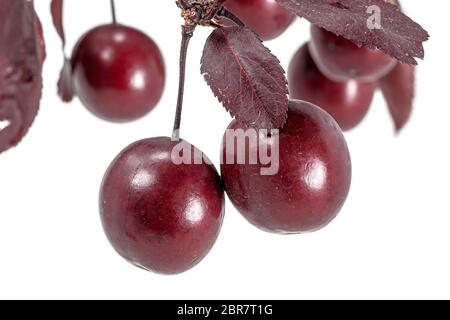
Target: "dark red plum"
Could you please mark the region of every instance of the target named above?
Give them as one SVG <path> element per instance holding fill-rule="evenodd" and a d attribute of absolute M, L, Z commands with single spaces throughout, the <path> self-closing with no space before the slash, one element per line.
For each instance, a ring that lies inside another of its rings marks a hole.
<path fill-rule="evenodd" d="M 337 82 L 330 80 L 322 74 L 311 57 L 307 43 L 297 51 L 293 58 L 288 69 L 289 88 L 291 98 L 310 102 L 320 107 L 329 113 L 338 123 L 342 130 L 346 131 L 352 129 L 360 123 L 366 115 L 371 105 L 375 91 L 377 87 L 377 83 L 369 83 L 352 80 L 341 82 Z"/>
<path fill-rule="evenodd" d="M 275 0 L 227 0 L 225 3 L 225 7 L 242 20 L 246 25 L 260 36 L 263 41 L 271 40 L 281 35 L 290 25 L 295 20 L 295 15 L 292 14 L 280 5 Z"/>
<path fill-rule="evenodd" d="M 249 222 L 266 231 L 278 233 L 301 233 L 315 231 L 325 226 L 337 216 L 347 197 L 351 182 L 351 160 L 345 139 L 338 125 L 333 118 L 320 108 L 309 103 L 300 101 L 291 101 L 286 125 L 279 133 L 278 140 L 272 136 L 269 145 L 269 151 L 279 150 L 279 169 L 276 175 L 261 175 L 263 166 L 260 155 L 256 164 L 251 164 L 249 160 L 243 165 L 238 163 L 236 151 L 237 147 L 229 144 L 236 142 L 227 140 L 222 144 L 224 157 L 221 172 L 227 194 L 237 209 Z M 247 160 L 259 147 L 265 136 L 260 136 L 258 140 L 252 139 L 247 140 L 246 156 Z M 241 128 L 237 121 L 233 121 L 228 128 L 234 130 Z M 235 159 L 230 164 L 229 158 Z"/>
<path fill-rule="evenodd" d="M 157 104 L 161 98 L 165 82 L 165 69 L 163 59 L 159 49 L 153 40 L 143 33 L 135 29 L 117 24 L 109 24 L 95 28 L 84 35 L 77 44 L 72 55 L 73 82 L 75 91 L 83 104 L 93 113 L 103 119 L 116 122 L 122 122 L 135 120 L 149 113 Z"/>
<path fill-rule="evenodd" d="M 356 80 L 368 82 L 376 82 L 390 72 L 396 66 L 396 60 L 387 55 L 379 50 L 371 50 L 364 47 L 359 47 L 352 42 L 342 37 L 338 36 L 312 24 L 311 29 L 311 40 L 309 44 L 312 56 L 322 73 L 330 79 L 339 82 L 351 80 Z"/>
<path fill-rule="evenodd" d="M 205 257 L 215 242 L 221 229 L 224 212 L 224 194 L 221 180 L 214 166 L 205 162 L 198 164 L 175 164 L 172 156 L 173 150 L 181 143 L 164 137 L 139 141 L 131 145 L 121 152 L 108 168 L 101 187 L 100 198 L 100 212 L 104 230 L 111 244 L 120 255 L 131 263 L 147 270 L 165 274 L 174 274 L 183 272 L 193 267 Z M 189 150 L 199 150 L 183 141 Z"/>

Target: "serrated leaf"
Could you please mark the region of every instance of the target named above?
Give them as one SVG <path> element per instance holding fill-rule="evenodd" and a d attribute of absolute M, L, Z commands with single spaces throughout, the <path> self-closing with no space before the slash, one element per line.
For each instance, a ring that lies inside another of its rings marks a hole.
<path fill-rule="evenodd" d="M 25 135 L 33 122 L 38 111 L 42 88 L 42 64 L 45 58 L 44 42 L 40 28 L 40 23 L 34 11 L 33 2 L 25 0 L 12 0 L 8 1 L 0 1 L 0 117 L 0 121 L 6 123 L 6 127 L 2 126 L 0 133 L 0 153 L 16 145 Z"/>
<path fill-rule="evenodd" d="M 383 0 L 275 0 L 279 3 L 300 17 L 305 18 L 311 22 L 327 30 L 352 41 L 358 45 L 366 47 L 370 49 L 378 49 L 402 62 L 414 65 L 418 64 L 414 58 L 424 58 L 423 42 L 429 39 L 429 34 L 418 24 L 402 13 L 399 7 Z M 369 7 L 374 8 L 375 5 L 380 11 L 380 28 L 372 29 L 368 27 L 369 20 L 374 13 L 373 11 L 368 11 Z"/>
<path fill-rule="evenodd" d="M 405 125 L 408 121 L 412 113 L 415 90 L 415 67 L 410 65 L 399 63 L 385 78 L 381 79 L 379 84 L 387 104 L 397 132 L 399 132 Z"/>
<path fill-rule="evenodd" d="M 271 129 L 283 127 L 286 121 L 288 106 L 288 89 L 285 73 L 278 60 L 262 43 L 255 33 L 246 28 L 236 27 L 222 27 L 214 30 L 209 37 L 206 42 L 201 63 L 201 71 L 206 81 L 215 95 L 228 111 L 240 122 L 245 126 L 249 127 Z"/>

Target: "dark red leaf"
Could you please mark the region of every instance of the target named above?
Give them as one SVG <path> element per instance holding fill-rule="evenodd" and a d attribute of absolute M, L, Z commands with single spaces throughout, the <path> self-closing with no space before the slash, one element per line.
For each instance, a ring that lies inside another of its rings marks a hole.
<path fill-rule="evenodd" d="M 0 2 L 0 120 L 3 124 L 0 128 L 0 153 L 17 144 L 27 132 L 33 121 L 38 111 L 42 88 L 42 64 L 45 57 L 44 43 L 40 29 L 40 23 L 35 13 L 32 1 L 22 0 L 6 0 Z"/>
<path fill-rule="evenodd" d="M 63 22 L 63 11 L 64 1 L 62 0 L 52 0 L 51 5 L 51 12 L 55 28 L 60 37 L 62 41 L 63 47 L 64 47 L 66 42 L 64 29 Z"/>
<path fill-rule="evenodd" d="M 74 94 L 72 80 L 72 70 L 70 60 L 66 57 L 64 52 L 66 43 L 63 20 L 64 0 L 52 0 L 51 5 L 51 12 L 55 28 L 61 39 L 62 43 L 62 49 L 64 56 L 64 61 L 63 65 L 57 85 L 58 89 L 58 94 L 64 102 L 69 102 L 73 100 Z"/>
<path fill-rule="evenodd" d="M 62 70 L 61 71 L 57 86 L 58 88 L 58 94 L 63 101 L 66 102 L 70 102 L 72 101 L 74 96 L 72 72 L 72 68 L 71 63 L 69 59 L 65 58 Z"/>
<path fill-rule="evenodd" d="M 217 98 L 234 117 L 245 126 L 270 129 L 283 127 L 286 121 L 288 105 L 288 91 L 285 73 L 278 60 L 262 43 L 255 33 L 246 28 L 236 27 L 216 28 L 206 41 L 202 59 L 201 72 Z"/>
<path fill-rule="evenodd" d="M 393 70 L 393 71 L 380 81 L 380 87 L 388 105 L 392 117 L 397 131 L 398 133 L 408 121 L 412 113 L 413 107 L 413 102 L 415 90 L 415 67 L 410 65 L 399 63 Z"/>
<path fill-rule="evenodd" d="M 43 34 L 43 29 L 42 24 L 36 12 L 34 10 L 35 18 L 35 25 L 37 42 L 38 52 L 38 57 L 41 63 L 45 62 L 46 56 L 46 51 L 45 42 Z"/>
<path fill-rule="evenodd" d="M 358 45 L 366 47 L 370 49 L 379 49 L 392 56 L 402 62 L 415 65 L 417 64 L 415 58 L 419 58 L 423 59 L 424 55 L 423 42 L 429 39 L 429 34 L 418 24 L 402 13 L 398 7 L 383 0 L 275 0 L 279 3 L 295 13 L 300 17 L 304 17 L 311 22 L 327 30 L 352 41 Z M 380 10 L 381 15 L 380 28 L 370 29 L 368 26 L 368 22 L 373 13 L 368 13 L 369 6 L 377 6 Z"/>

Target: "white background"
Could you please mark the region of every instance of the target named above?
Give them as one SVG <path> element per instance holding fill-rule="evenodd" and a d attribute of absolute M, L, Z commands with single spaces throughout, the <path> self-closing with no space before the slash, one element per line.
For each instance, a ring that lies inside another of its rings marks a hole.
<path fill-rule="evenodd" d="M 0 298 L 126 298 L 163 299 L 231 298 L 235 299 L 334 298 L 450 298 L 450 167 L 450 116 L 448 68 L 448 18 L 450 3 L 439 0 L 439 8 L 422 1 L 405 1 L 404 6 L 409 15 L 425 27 L 433 37 L 426 45 L 426 61 L 420 63 L 417 88 L 416 110 L 410 123 L 400 136 L 396 136 L 384 102 L 378 94 L 366 121 L 347 136 L 353 159 L 354 176 L 351 194 L 340 216 L 325 229 L 312 235 L 282 236 L 263 233 L 247 223 L 227 201 L 225 224 L 217 244 L 205 260 L 193 270 L 178 276 L 161 276 L 146 272 L 129 265 L 114 252 L 104 236 L 100 222 L 97 202 L 99 186 L 105 169 L 120 150 L 137 139 L 170 134 L 176 98 L 180 28 L 179 12 L 173 1 L 117 0 L 118 20 L 144 30 L 159 44 L 167 62 L 167 85 L 163 98 L 156 110 L 140 121 L 124 125 L 103 122 L 86 111 L 78 101 L 66 106 L 56 97 L 56 82 L 62 60 L 59 41 L 51 25 L 48 0 L 36 0 L 36 6 L 44 24 L 48 55 L 45 67 L 45 89 L 40 112 L 31 130 L 20 146 L 0 155 Z M 198 30 L 192 44 L 189 60 L 182 135 L 218 162 L 221 137 L 230 119 L 204 82 L 198 69 L 203 44 L 210 30 L 204 28 Z M 70 49 L 81 34 L 91 27 L 110 20 L 108 0 L 66 1 L 66 23 Z M 267 44 L 286 67 L 295 50 L 309 37 L 307 21 L 297 21 L 282 37 Z"/>

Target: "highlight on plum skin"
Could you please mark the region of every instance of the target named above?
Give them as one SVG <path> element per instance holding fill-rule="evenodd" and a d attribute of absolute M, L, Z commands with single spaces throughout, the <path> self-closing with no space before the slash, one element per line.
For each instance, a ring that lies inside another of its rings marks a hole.
<path fill-rule="evenodd" d="M 199 164 L 175 164 L 172 160 L 172 152 L 180 143 L 184 143 L 194 153 L 197 149 L 183 140 L 175 142 L 166 136 L 138 141 L 124 149 L 111 164 L 106 173 L 100 190 L 100 211 L 102 224 L 107 237 L 114 248 L 124 259 L 137 266 L 153 272 L 165 274 L 175 274 L 185 272 L 199 263 L 208 253 L 214 244 L 220 232 L 224 215 L 224 192 L 220 177 L 213 165 L 206 162 Z"/>
<path fill-rule="evenodd" d="M 141 31 L 119 24 L 107 24 L 95 28 L 86 33 L 79 41 L 75 47 L 72 56 L 73 81 L 75 93 L 86 108 L 102 119 L 115 122 L 126 122 L 139 119 L 153 110 L 161 98 L 165 83 L 165 68 L 162 54 L 154 41 Z"/>

